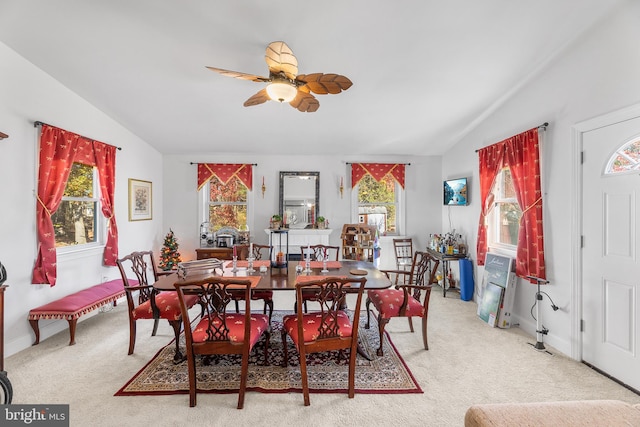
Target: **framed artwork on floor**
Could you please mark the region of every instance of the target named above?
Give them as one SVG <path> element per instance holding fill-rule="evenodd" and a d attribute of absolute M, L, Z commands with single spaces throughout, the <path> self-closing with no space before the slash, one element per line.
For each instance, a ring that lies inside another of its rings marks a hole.
<path fill-rule="evenodd" d="M 131 178 L 128 180 L 129 186 L 128 202 L 129 214 L 129 221 L 150 220 L 152 219 L 152 182 L 140 180 Z"/>

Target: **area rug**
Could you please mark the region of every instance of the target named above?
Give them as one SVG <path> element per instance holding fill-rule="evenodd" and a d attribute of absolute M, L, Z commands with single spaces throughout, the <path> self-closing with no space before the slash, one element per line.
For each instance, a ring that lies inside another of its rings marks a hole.
<path fill-rule="evenodd" d="M 383 339 L 384 357 L 375 356 L 379 341 L 377 324 L 372 320 L 371 329 L 365 329 L 366 317 L 360 319 L 359 340 L 365 352 L 372 356 L 371 362 L 358 354 L 355 376 L 355 387 L 357 393 L 419 393 L 423 392 L 386 333 Z M 269 365 L 264 366 L 264 337 L 254 348 L 250 357 L 247 390 L 268 393 L 302 392 L 298 353 L 290 339 L 287 340 L 289 360 L 288 367 L 282 367 L 284 354 L 281 337 L 282 317 L 285 312 L 274 311 L 272 318 L 272 333 L 269 345 Z M 187 363 L 173 364 L 175 344 L 170 343 L 157 353 L 149 363 L 145 366 L 117 392 L 116 396 L 187 394 L 189 389 Z M 310 391 L 316 393 L 339 393 L 347 391 L 348 377 L 348 351 L 340 358 L 338 352 L 316 353 L 308 355 L 308 375 Z M 207 361 L 197 357 L 198 393 L 238 393 L 240 377 L 240 356 L 226 354 Z M 181 336 L 181 347 L 184 354 L 184 335 Z"/>

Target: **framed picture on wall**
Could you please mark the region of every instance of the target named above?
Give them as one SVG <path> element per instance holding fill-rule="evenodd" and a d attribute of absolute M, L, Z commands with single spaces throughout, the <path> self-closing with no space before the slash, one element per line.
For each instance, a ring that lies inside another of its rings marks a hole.
<path fill-rule="evenodd" d="M 128 205 L 129 211 L 129 221 L 150 220 L 152 219 L 152 182 L 140 180 L 131 178 L 128 180 L 129 186 L 129 201 Z"/>

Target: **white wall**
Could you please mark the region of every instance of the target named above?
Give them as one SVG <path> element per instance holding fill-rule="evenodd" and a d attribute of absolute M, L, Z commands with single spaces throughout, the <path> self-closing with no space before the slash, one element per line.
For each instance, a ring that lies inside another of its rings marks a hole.
<path fill-rule="evenodd" d="M 414 238 L 417 247 L 425 248 L 429 233 L 440 232 L 441 214 L 441 180 L 440 157 L 399 157 L 390 158 L 354 157 L 337 155 L 299 156 L 294 155 L 276 156 L 220 155 L 203 153 L 196 155 L 168 155 L 164 157 L 164 229 L 173 229 L 180 246 L 180 252 L 184 259 L 195 258 L 195 250 L 199 245 L 199 229 L 197 179 L 197 166 L 189 163 L 257 163 L 253 170 L 254 176 L 254 188 L 250 196 L 254 209 L 249 214 L 249 225 L 253 242 L 267 244 L 269 238 L 263 230 L 268 227 L 270 217 L 278 212 L 279 171 L 320 171 L 320 214 L 328 219 L 333 230 L 330 236 L 330 245 L 341 245 L 340 235 L 343 224 L 352 222 L 351 209 L 350 166 L 345 162 L 411 162 L 406 168 L 406 190 L 407 208 L 406 233 Z M 387 241 L 391 238 L 382 237 L 383 243 L 382 257 L 386 260 L 393 256 Z M 344 196 L 340 197 L 339 189 L 340 177 L 344 178 Z M 263 175 L 267 189 L 263 198 L 260 190 Z M 384 263 L 390 267 L 395 266 L 395 259 Z"/>
<path fill-rule="evenodd" d="M 0 42 L 0 130 L 10 136 L 0 142 L 0 198 L 2 205 L 0 212 L 0 261 L 6 266 L 9 286 L 5 294 L 5 357 L 33 344 L 34 336 L 27 320 L 29 310 L 60 297 L 101 282 L 104 277 L 118 278 L 117 267 L 102 267 L 102 251 L 96 251 L 77 257 L 58 257 L 58 281 L 56 286 L 31 285 L 31 273 L 36 253 L 35 216 L 35 200 L 38 128 L 33 127 L 33 121 L 40 121 L 123 148 L 116 156 L 116 192 L 115 211 L 119 232 L 119 250 L 121 254 L 137 249 L 159 249 L 164 235 L 163 223 L 162 158 L 157 151 L 74 93 L 18 55 Z M 137 178 L 153 182 L 153 221 L 128 222 L 127 207 L 128 178 Z M 52 334 L 69 328 L 66 321 L 40 321 L 41 340 Z"/>
<path fill-rule="evenodd" d="M 470 176 L 471 204 L 468 208 L 450 208 L 452 221 L 456 228 L 472 231 L 468 234 L 473 256 L 480 210 L 478 171 L 476 149 L 496 142 L 546 122 L 550 123 L 543 146 L 542 175 L 544 189 L 545 255 L 548 279 L 552 282 L 544 289 L 561 309 L 553 313 L 547 300 L 542 303 L 541 318 L 550 332 L 544 340 L 566 354 L 571 354 L 571 316 L 576 307 L 571 306 L 571 254 L 574 242 L 571 237 L 572 224 L 570 198 L 573 180 L 570 129 L 575 123 L 640 102 L 640 2 L 629 1 L 624 3 L 607 18 L 557 56 L 551 67 L 543 71 L 454 147 L 443 158 L 443 177 Z M 535 322 L 529 313 L 534 301 L 535 286 L 521 282 L 516 297 L 515 313 L 521 328 L 535 335 Z M 443 228 L 448 228 L 446 208 L 443 212 Z"/>

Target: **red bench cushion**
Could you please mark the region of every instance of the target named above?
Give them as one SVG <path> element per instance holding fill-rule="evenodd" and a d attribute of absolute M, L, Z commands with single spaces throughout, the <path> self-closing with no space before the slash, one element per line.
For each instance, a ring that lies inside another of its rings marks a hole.
<path fill-rule="evenodd" d="M 48 319 L 72 319 L 77 318 L 101 306 L 114 301 L 125 295 L 123 284 L 121 279 L 115 279 L 80 291 L 66 296 L 29 311 L 29 320 Z"/>

